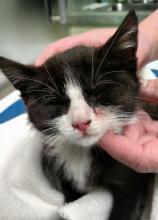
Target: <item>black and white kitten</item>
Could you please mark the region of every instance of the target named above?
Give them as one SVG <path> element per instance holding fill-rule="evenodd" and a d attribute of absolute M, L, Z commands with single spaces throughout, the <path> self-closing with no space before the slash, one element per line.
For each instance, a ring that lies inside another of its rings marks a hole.
<path fill-rule="evenodd" d="M 140 174 L 134 171 L 112 158 L 98 145 L 98 141 L 107 131 L 112 129 L 121 133 L 122 127 L 136 119 L 136 111 L 139 107 L 138 96 L 139 84 L 136 72 L 137 59 L 136 58 L 138 25 L 135 13 L 132 10 L 126 17 L 121 25 L 113 36 L 100 48 L 95 48 L 79 46 L 58 54 L 50 58 L 42 65 L 38 67 L 32 66 L 26 66 L 2 57 L 0 59 L 0 67 L 16 88 L 21 91 L 21 95 L 27 107 L 30 120 L 43 136 L 44 154 L 43 152 L 42 163 L 45 174 L 54 187 L 63 192 L 65 196 L 65 202 L 71 202 L 97 188 L 104 188 L 108 189 L 112 192 L 114 199 L 113 207 L 110 215 L 109 220 L 137 220 L 141 217 L 145 204 L 148 182 L 150 178 L 150 174 Z"/>

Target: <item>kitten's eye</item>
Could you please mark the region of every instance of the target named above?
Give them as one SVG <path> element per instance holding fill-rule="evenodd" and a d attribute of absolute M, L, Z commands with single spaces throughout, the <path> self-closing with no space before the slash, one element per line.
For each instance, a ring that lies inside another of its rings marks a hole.
<path fill-rule="evenodd" d="M 93 96 L 92 100 L 91 98 L 92 102 L 91 101 L 92 105 L 99 105 L 108 106 L 113 104 L 113 99 L 111 99 L 111 95 L 110 97 L 112 91 L 111 90 L 108 86 L 107 88 L 101 89 L 100 90 L 98 89 L 94 91 L 93 90 L 93 94 L 92 98 Z"/>
<path fill-rule="evenodd" d="M 111 103 L 109 99 L 108 94 L 107 96 L 105 92 L 101 93 L 96 96 L 96 99 L 97 103 L 98 103 L 105 106 L 109 106 Z"/>
<path fill-rule="evenodd" d="M 96 100 L 100 100 L 106 97 L 104 97 L 105 95 L 105 93 L 101 92 L 103 93 L 100 93 L 95 95 L 96 99 Z"/>
<path fill-rule="evenodd" d="M 101 92 L 95 92 L 91 95 L 89 101 L 90 99 L 90 104 L 94 106 L 94 105 L 103 104 L 104 102 L 104 106 L 107 101 L 106 98 L 108 96 L 106 96 L 104 91 Z"/>
<path fill-rule="evenodd" d="M 59 115 L 67 112 L 70 104 L 70 100 L 68 98 L 64 97 L 55 97 L 57 98 L 52 98 L 54 99 L 50 100 L 48 104 L 50 109 L 51 109 L 51 113 L 53 114 L 57 114 Z"/>
<path fill-rule="evenodd" d="M 102 91 L 96 90 L 98 91 L 94 91 L 93 95 L 95 98 L 95 100 L 99 100 L 97 101 L 104 99 L 105 99 L 105 97 L 106 91 L 104 90 L 100 90 Z"/>

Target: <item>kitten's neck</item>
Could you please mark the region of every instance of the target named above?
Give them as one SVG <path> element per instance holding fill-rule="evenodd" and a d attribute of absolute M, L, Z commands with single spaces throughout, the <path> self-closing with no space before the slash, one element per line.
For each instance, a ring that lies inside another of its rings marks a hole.
<path fill-rule="evenodd" d="M 81 146 L 77 146 L 72 144 L 67 144 L 69 145 L 51 146 L 45 145 L 45 146 L 48 150 L 47 154 L 53 158 L 54 156 L 55 160 L 55 169 L 58 170 L 63 169 L 64 171 L 65 176 L 67 179 L 72 180 L 79 190 L 83 191 L 87 190 L 86 187 L 87 180 L 89 176 L 92 159 L 91 152 L 91 148 L 85 148 Z"/>

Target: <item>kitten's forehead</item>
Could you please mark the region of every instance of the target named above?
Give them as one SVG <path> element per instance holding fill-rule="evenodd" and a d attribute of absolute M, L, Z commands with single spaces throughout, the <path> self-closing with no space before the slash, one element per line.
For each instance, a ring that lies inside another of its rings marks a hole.
<path fill-rule="evenodd" d="M 67 96 L 70 98 L 71 102 L 76 102 L 81 100 L 82 98 L 83 100 L 83 95 L 81 86 L 78 81 L 73 79 L 72 81 L 72 79 L 68 79 L 67 81 L 66 79 L 66 83 L 65 87 Z"/>
<path fill-rule="evenodd" d="M 81 86 L 80 88 L 77 84 L 69 83 L 67 84 L 66 85 L 66 92 L 70 99 L 72 99 L 81 98 L 82 96 L 82 91 Z"/>

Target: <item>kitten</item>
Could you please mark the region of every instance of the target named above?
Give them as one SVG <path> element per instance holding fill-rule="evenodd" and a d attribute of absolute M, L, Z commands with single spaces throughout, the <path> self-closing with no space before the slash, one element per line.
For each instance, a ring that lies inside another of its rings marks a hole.
<path fill-rule="evenodd" d="M 63 192 L 65 196 L 65 202 L 71 202 L 90 192 L 98 188 L 106 188 L 112 192 L 114 199 L 113 207 L 108 220 L 140 220 L 145 204 L 148 183 L 151 176 L 150 174 L 140 174 L 132 170 L 109 156 L 98 144 L 99 139 L 109 130 L 113 129 L 117 132 L 121 132 L 123 126 L 135 120 L 139 102 L 138 96 L 139 84 L 136 72 L 137 59 L 136 58 L 138 25 L 136 16 L 134 12 L 130 11 L 114 35 L 100 48 L 95 48 L 79 46 L 58 54 L 50 58 L 42 65 L 38 67 L 32 66 L 26 66 L 2 57 L 0 59 L 0 67 L 16 88 L 21 91 L 21 95 L 27 107 L 30 120 L 38 131 L 43 134 L 43 138 L 44 150 L 42 156 L 42 163 L 43 169 L 47 177 L 54 187 Z"/>

